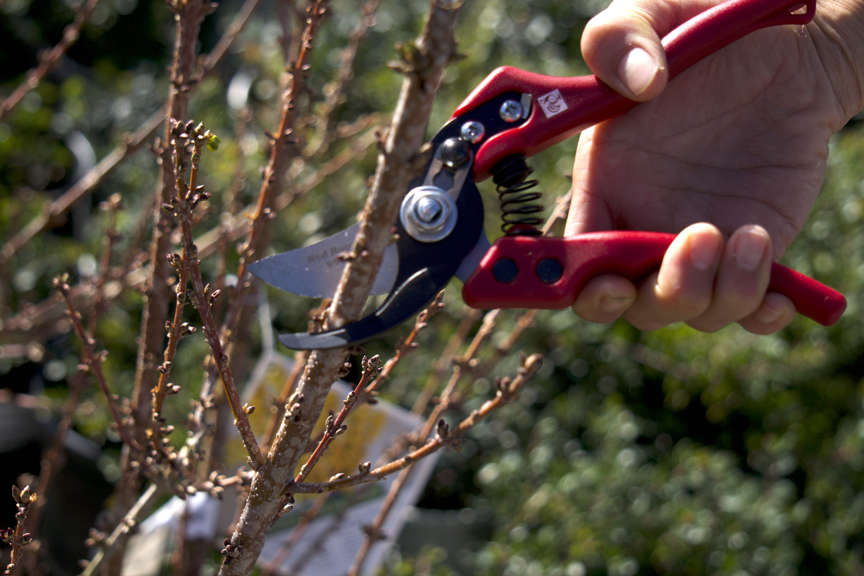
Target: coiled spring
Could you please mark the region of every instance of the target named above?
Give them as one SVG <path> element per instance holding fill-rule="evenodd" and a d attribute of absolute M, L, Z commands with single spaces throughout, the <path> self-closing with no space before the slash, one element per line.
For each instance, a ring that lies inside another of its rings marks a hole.
<path fill-rule="evenodd" d="M 534 236 L 542 235 L 539 227 L 544 220 L 536 214 L 543 212 L 543 206 L 536 201 L 542 197 L 542 193 L 536 190 L 532 191 L 538 184 L 538 180 L 529 178 L 533 171 L 526 163 L 523 156 L 510 156 L 500 161 L 492 170 L 492 175 L 500 202 L 502 223 L 501 228 L 504 233 L 509 236 L 519 235 Z"/>

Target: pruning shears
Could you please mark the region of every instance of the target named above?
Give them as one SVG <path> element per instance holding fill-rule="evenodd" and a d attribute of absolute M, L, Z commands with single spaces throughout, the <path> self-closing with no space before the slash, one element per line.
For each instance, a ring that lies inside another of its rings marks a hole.
<path fill-rule="evenodd" d="M 657 268 L 675 235 L 644 231 L 604 231 L 565 237 L 541 237 L 537 185 L 524 159 L 595 124 L 624 113 L 638 104 L 618 94 L 594 76 L 551 77 L 510 67 L 497 68 L 476 87 L 433 138 L 431 159 L 404 197 L 396 224 L 398 240 L 388 247 L 371 291 L 388 295 L 373 313 L 339 328 L 316 333 L 280 334 L 281 343 L 291 349 L 325 349 L 351 345 L 374 337 L 418 313 L 455 275 L 463 281 L 462 298 L 474 308 L 525 308 L 560 309 L 572 304 L 587 281 L 600 274 L 615 274 L 638 280 Z M 670 79 L 702 58 L 753 31 L 775 25 L 805 25 L 815 13 L 815 0 L 728 0 L 687 21 L 663 38 Z M 325 298 L 333 295 L 345 264 L 337 257 L 351 248 L 357 229 L 355 225 L 314 245 L 268 257 L 252 264 L 250 272 L 273 286 L 300 295 Z M 800 313 L 826 326 L 835 323 L 846 308 L 844 295 L 798 272 L 774 262 L 768 290 L 787 295 Z M 501 200 L 504 235 L 490 245 L 483 228 L 483 201 L 475 183 L 491 175 Z"/>

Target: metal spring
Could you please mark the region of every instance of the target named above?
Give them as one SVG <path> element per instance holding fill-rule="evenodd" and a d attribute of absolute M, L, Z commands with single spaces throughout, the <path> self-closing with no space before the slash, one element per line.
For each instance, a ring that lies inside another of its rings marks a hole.
<path fill-rule="evenodd" d="M 530 236 L 538 236 L 542 234 L 539 228 L 544 219 L 535 215 L 543 211 L 543 206 L 535 201 L 542 197 L 542 192 L 536 191 L 529 191 L 538 185 L 538 180 L 527 178 L 534 172 L 526 163 L 523 156 L 510 156 L 500 161 L 492 170 L 493 181 L 496 185 L 496 189 L 500 202 L 502 223 L 501 228 L 504 233 L 509 236 L 521 235 Z"/>

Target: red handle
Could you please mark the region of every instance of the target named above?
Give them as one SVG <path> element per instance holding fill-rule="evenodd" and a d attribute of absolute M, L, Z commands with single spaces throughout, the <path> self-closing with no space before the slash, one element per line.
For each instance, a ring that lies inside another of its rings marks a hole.
<path fill-rule="evenodd" d="M 474 175 L 477 180 L 485 178 L 496 163 L 505 157 L 516 154 L 532 155 L 592 125 L 626 112 L 637 104 L 613 91 L 594 76 L 570 77 L 551 77 L 510 67 L 502 67 L 493 71 L 466 99 L 453 113 L 455 118 L 505 92 L 517 92 L 531 95 L 534 104 L 529 119 L 518 127 L 496 134 L 480 146 L 475 156 Z M 794 24 L 803 25 L 811 20 L 815 11 L 815 0 L 730 0 L 706 11 L 679 26 L 663 38 L 670 79 L 697 61 L 757 29 L 775 25 Z"/>
<path fill-rule="evenodd" d="M 496 241 L 463 287 L 463 299 L 470 306 L 483 309 L 514 308 L 561 309 L 572 304 L 588 280 L 602 274 L 621 275 L 635 281 L 658 268 L 668 247 L 676 235 L 651 232 L 609 231 L 583 234 L 569 237 L 503 237 Z M 780 293 L 791 300 L 799 313 L 827 326 L 836 323 L 846 308 L 846 298 L 835 290 L 778 263 L 773 263 L 768 291 Z"/>

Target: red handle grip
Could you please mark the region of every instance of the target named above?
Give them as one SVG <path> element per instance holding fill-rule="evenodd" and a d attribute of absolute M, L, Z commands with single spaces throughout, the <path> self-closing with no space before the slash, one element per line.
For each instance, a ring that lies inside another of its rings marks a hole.
<path fill-rule="evenodd" d="M 517 92 L 531 95 L 533 103 L 531 114 L 525 123 L 490 137 L 476 152 L 474 164 L 474 175 L 478 181 L 488 176 L 493 166 L 504 157 L 516 154 L 530 156 L 595 124 L 626 112 L 637 104 L 613 91 L 594 76 L 570 77 L 547 76 L 509 67 L 503 67 L 493 70 L 453 113 L 455 118 L 505 92 Z M 804 25 L 811 20 L 815 11 L 815 0 L 730 0 L 706 11 L 679 26 L 663 38 L 670 79 L 697 61 L 757 29 L 775 25 L 792 24 Z"/>
<path fill-rule="evenodd" d="M 483 309 L 514 308 L 560 309 L 571 305 L 587 282 L 593 277 L 604 274 L 620 275 L 636 281 L 657 269 L 675 235 L 651 232 L 610 231 L 590 233 L 567 237 L 503 237 L 496 241 L 463 287 L 463 299 L 470 306 Z M 778 263 L 773 263 L 768 291 L 780 293 L 791 300 L 799 313 L 827 326 L 836 323 L 846 308 L 846 298 L 835 290 Z"/>

